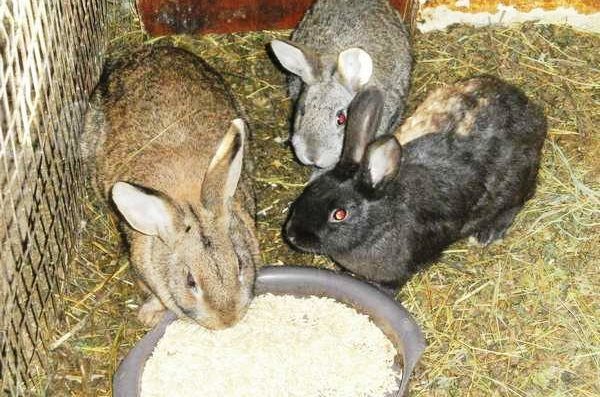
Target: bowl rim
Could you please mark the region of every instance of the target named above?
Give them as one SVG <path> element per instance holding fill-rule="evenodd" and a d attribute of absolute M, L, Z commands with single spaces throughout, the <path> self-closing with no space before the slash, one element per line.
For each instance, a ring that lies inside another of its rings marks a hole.
<path fill-rule="evenodd" d="M 410 377 L 426 346 L 422 331 L 410 314 L 403 305 L 370 284 L 347 274 L 337 273 L 330 270 L 303 266 L 278 265 L 276 266 L 264 266 L 258 270 L 255 285 L 255 294 L 273 293 L 277 295 L 288 294 L 299 296 L 313 295 L 330 297 L 353 307 L 362 313 L 367 314 L 394 344 L 402 361 L 402 375 L 397 391 L 387 395 L 397 397 L 406 395 Z M 141 397 L 141 380 L 145 363 L 164 334 L 167 326 L 178 317 L 170 311 L 163 316 L 162 320 L 140 339 L 122 360 L 113 377 L 113 397 Z"/>

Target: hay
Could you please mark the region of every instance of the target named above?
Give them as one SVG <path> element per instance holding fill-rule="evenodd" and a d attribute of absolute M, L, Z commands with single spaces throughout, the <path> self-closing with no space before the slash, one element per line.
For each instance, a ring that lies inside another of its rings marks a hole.
<path fill-rule="evenodd" d="M 411 110 L 433 88 L 477 73 L 494 73 L 520 86 L 545 107 L 550 124 L 537 193 L 522 212 L 504 242 L 485 248 L 474 248 L 462 242 L 450 248 L 438 264 L 413 279 L 399 296 L 424 328 L 429 345 L 412 383 L 413 395 L 446 396 L 591 396 L 600 394 L 600 296 L 600 223 L 600 142 L 594 127 L 600 125 L 600 36 L 581 33 L 562 27 L 526 25 L 512 28 L 485 28 L 455 27 L 448 31 L 416 35 L 415 40 L 416 63 L 410 101 Z M 145 331 L 134 317 L 142 299 L 123 258 L 114 220 L 91 198 L 80 258 L 70 271 L 68 301 L 73 302 L 60 333 L 67 336 L 54 351 L 57 370 L 49 395 L 110 396 L 110 378 L 119 360 Z M 254 159 L 258 209 L 258 230 L 264 262 L 334 267 L 326 258 L 296 253 L 283 244 L 280 233 L 288 204 L 297 196 L 310 171 L 296 164 L 286 143 L 289 108 L 283 77 L 265 54 L 265 44 L 273 38 L 287 37 L 287 32 L 262 32 L 197 38 L 178 37 L 167 39 L 204 57 L 222 73 L 246 107 L 254 135 L 250 150 Z M 117 55 L 145 39 L 134 22 L 113 41 L 113 54 Z"/>

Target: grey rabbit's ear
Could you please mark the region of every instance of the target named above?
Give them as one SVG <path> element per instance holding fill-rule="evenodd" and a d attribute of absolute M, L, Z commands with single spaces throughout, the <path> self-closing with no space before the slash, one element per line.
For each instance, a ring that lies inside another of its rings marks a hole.
<path fill-rule="evenodd" d="M 245 122 L 241 119 L 234 119 L 231 123 L 229 129 L 223 138 L 207 169 L 202 186 L 202 202 L 205 208 L 218 216 L 228 214 L 228 203 L 235 193 L 242 169 L 243 161 L 243 155 L 245 140 Z"/>
<path fill-rule="evenodd" d="M 320 63 L 319 58 L 315 51 L 303 45 L 289 41 L 279 40 L 273 40 L 270 44 L 273 53 L 283 67 L 292 73 L 298 76 L 307 84 L 314 84 L 318 79 L 320 72 Z"/>
<path fill-rule="evenodd" d="M 375 87 L 368 87 L 357 94 L 350 104 L 347 112 L 348 116 L 348 120 L 345 135 L 345 140 L 340 161 L 340 165 L 349 164 L 359 164 L 363 157 L 365 149 L 368 144 L 374 137 L 380 123 L 383 111 L 384 97 L 382 91 Z"/>
<path fill-rule="evenodd" d="M 337 73 L 342 83 L 352 92 L 356 92 L 363 88 L 369 81 L 373 72 L 373 63 L 370 55 L 365 51 L 356 47 L 355 47 L 344 50 L 339 54 L 337 62 Z"/>
<path fill-rule="evenodd" d="M 384 185 L 387 181 L 391 179 L 397 174 L 399 167 L 402 154 L 402 150 L 401 146 L 394 135 L 384 135 L 371 143 L 367 148 L 367 152 L 363 161 L 363 174 L 366 183 L 373 188 L 377 188 Z"/>
<path fill-rule="evenodd" d="M 125 182 L 117 182 L 112 186 L 111 195 L 114 203 L 129 225 L 134 229 L 141 233 L 152 236 L 159 236 L 164 239 L 168 237 L 173 232 L 174 228 L 176 212 L 175 208 L 165 196 L 161 193 L 150 189 L 144 188 Z"/>

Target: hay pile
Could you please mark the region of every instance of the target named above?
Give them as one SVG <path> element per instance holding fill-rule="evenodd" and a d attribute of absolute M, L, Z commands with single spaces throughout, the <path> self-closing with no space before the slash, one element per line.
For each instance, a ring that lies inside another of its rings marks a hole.
<path fill-rule="evenodd" d="M 537 193 L 520 215 L 504 241 L 486 249 L 471 247 L 462 242 L 450 248 L 438 264 L 413 279 L 399 296 L 423 327 L 429 344 L 412 383 L 413 395 L 444 396 L 591 396 L 600 394 L 600 271 L 600 140 L 596 129 L 600 122 L 600 37 L 555 26 L 526 25 L 512 28 L 488 28 L 454 27 L 448 31 L 416 35 L 414 49 L 416 60 L 411 93 L 410 111 L 435 87 L 478 73 L 494 73 L 519 86 L 546 108 L 550 129 L 545 148 Z M 145 331 L 134 317 L 141 299 L 122 254 L 114 220 L 91 198 L 86 210 L 89 218 L 80 255 L 69 274 L 69 295 L 64 298 L 72 303 L 60 333 L 64 335 L 55 351 L 56 377 L 51 380 L 50 395 L 110 396 L 110 378 L 120 359 Z M 247 110 L 254 136 L 251 144 L 258 202 L 258 228 L 264 263 L 284 263 L 334 267 L 329 259 L 292 252 L 281 240 L 280 231 L 289 204 L 299 193 L 310 171 L 296 164 L 287 145 L 289 105 L 282 76 L 265 54 L 265 45 L 270 39 L 286 37 L 288 32 L 263 32 L 198 38 L 172 37 L 173 43 L 201 55 L 222 72 Z M 145 40 L 136 23 L 120 31 L 112 44 L 115 55 Z"/>

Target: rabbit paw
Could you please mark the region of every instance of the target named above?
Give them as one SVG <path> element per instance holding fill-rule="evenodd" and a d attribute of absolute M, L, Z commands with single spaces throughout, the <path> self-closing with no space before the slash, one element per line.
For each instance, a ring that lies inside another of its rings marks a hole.
<path fill-rule="evenodd" d="M 481 231 L 473 235 L 468 238 L 468 243 L 471 245 L 481 247 L 486 247 L 494 243 L 500 243 L 504 240 L 502 239 L 503 235 L 503 232 L 501 233 L 493 231 Z"/>
<path fill-rule="evenodd" d="M 518 206 L 509 209 L 500 214 L 494 221 L 490 227 L 479 231 L 469 238 L 469 243 L 475 243 L 481 246 L 487 246 L 493 243 L 501 243 L 508 229 L 522 206 Z"/>
<path fill-rule="evenodd" d="M 166 309 L 157 297 L 151 296 L 140 308 L 138 314 L 138 319 L 145 325 L 149 327 L 155 326 L 162 318 L 166 311 Z"/>

